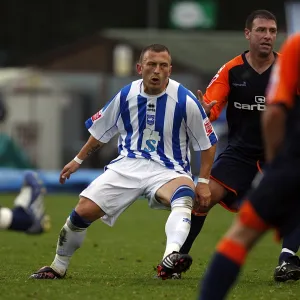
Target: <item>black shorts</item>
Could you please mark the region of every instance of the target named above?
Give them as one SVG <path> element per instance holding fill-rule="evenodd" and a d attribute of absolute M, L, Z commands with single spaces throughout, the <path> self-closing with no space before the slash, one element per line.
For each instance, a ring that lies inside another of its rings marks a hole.
<path fill-rule="evenodd" d="M 257 215 L 261 217 L 266 224 L 278 229 L 281 236 L 283 236 L 287 234 L 300 224 L 300 157 L 290 158 L 279 157 L 274 162 L 265 172 L 265 173 L 256 189 L 250 191 L 246 198 L 249 200 Z"/>
<path fill-rule="evenodd" d="M 239 152 L 232 148 L 233 147 L 228 146 L 217 158 L 214 163 L 212 169 L 211 174 L 211 178 L 222 185 L 227 189 L 228 193 L 226 197 L 219 203 L 229 210 L 236 211 L 240 204 L 240 202 L 246 193 L 251 188 L 251 184 L 254 178 L 260 169 L 260 166 L 258 160 L 248 158 L 243 155 Z"/>

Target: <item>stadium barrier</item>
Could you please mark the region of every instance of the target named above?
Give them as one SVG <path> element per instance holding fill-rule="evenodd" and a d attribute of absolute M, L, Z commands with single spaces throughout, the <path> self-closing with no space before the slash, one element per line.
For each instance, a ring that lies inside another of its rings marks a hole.
<path fill-rule="evenodd" d="M 60 171 L 53 170 L 35 170 L 39 175 L 43 181 L 48 193 L 66 192 L 70 192 L 79 193 L 86 187 L 98 176 L 103 173 L 103 169 L 81 169 L 72 175 L 71 179 L 66 181 L 64 185 L 59 184 L 59 177 Z M 22 186 L 24 174 L 27 170 L 14 169 L 8 168 L 0 168 L 0 192 L 18 192 L 21 186 Z"/>

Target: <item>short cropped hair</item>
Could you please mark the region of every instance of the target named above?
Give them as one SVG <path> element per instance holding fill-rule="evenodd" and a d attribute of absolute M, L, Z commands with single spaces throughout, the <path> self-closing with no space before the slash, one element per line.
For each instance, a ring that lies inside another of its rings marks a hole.
<path fill-rule="evenodd" d="M 156 53 L 163 52 L 167 52 L 171 57 L 168 47 L 165 46 L 161 44 L 152 44 L 148 46 L 143 49 L 140 55 L 139 63 L 140 61 L 141 63 L 143 59 L 146 52 L 149 51 L 158 52 Z"/>
<path fill-rule="evenodd" d="M 274 14 L 267 10 L 255 10 L 248 16 L 246 20 L 245 27 L 250 30 L 252 30 L 253 21 L 257 18 L 260 18 L 270 20 L 274 20 L 277 25 L 277 20 Z"/>

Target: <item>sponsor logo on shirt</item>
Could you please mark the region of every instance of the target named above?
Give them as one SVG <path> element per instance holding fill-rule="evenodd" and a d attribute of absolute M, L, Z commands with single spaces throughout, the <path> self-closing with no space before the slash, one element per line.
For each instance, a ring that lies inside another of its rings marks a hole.
<path fill-rule="evenodd" d="M 155 131 L 150 130 L 152 129 L 146 128 L 143 132 L 143 138 L 142 142 L 141 149 L 147 152 L 153 152 L 157 151 L 158 142 L 162 139 L 161 138 L 159 135 L 159 132 Z"/>
<path fill-rule="evenodd" d="M 255 111 L 254 110 L 262 111 L 266 110 L 265 99 L 265 97 L 263 96 L 255 96 L 255 103 L 257 104 L 248 104 L 244 103 L 234 102 L 234 107 L 238 109 L 245 110 Z"/>
<path fill-rule="evenodd" d="M 263 96 L 255 96 L 255 102 L 259 104 L 264 104 L 265 102 L 265 97 Z"/>

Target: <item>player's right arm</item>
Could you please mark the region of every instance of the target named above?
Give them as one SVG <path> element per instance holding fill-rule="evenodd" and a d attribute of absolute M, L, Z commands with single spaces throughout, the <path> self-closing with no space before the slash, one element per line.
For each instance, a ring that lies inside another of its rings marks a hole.
<path fill-rule="evenodd" d="M 71 160 L 67 165 L 65 165 L 60 174 L 60 176 L 59 180 L 61 184 L 64 184 L 66 180 L 70 178 L 70 175 L 78 170 L 82 162 L 90 155 L 95 152 L 99 149 L 105 144 L 103 143 L 102 143 L 91 135 L 86 143 L 81 149 L 77 155 L 75 159 Z"/>
<path fill-rule="evenodd" d="M 216 120 L 219 116 L 222 110 L 226 105 L 230 89 L 228 77 L 228 68 L 227 63 L 221 67 L 217 73 L 212 79 L 208 86 L 207 86 L 205 94 L 203 96 L 203 104 L 200 99 L 199 99 L 207 114 L 209 117 L 210 121 Z M 200 98 L 201 92 L 198 91 L 198 98 Z"/>
<path fill-rule="evenodd" d="M 117 120 L 120 114 L 121 98 L 121 91 L 116 96 L 109 101 L 104 107 L 85 122 L 85 124 L 91 135 L 88 140 L 78 153 L 75 159 L 71 160 L 63 169 L 60 174 L 60 178 L 59 180 L 61 184 L 64 184 L 66 179 L 69 179 L 71 174 L 77 171 L 84 160 L 93 153 L 100 149 L 107 142 L 116 134 L 118 130 L 116 124 L 117 124 Z"/>

